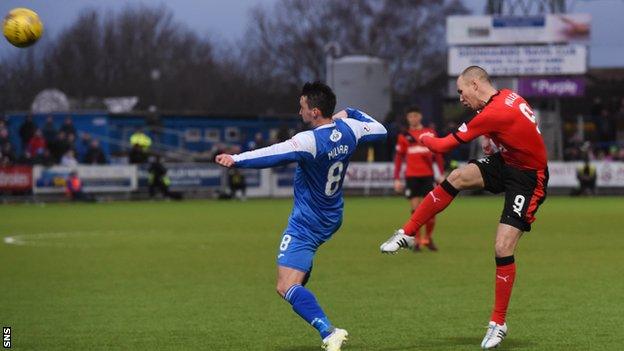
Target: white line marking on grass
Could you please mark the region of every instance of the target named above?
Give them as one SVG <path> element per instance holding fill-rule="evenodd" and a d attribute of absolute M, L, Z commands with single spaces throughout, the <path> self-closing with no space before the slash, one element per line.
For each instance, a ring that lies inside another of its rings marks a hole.
<path fill-rule="evenodd" d="M 159 235 L 166 234 L 167 237 L 173 236 L 178 237 L 174 232 L 165 232 L 158 230 L 150 230 L 137 232 L 133 230 L 125 230 L 96 231 L 54 232 L 50 232 L 27 234 L 20 234 L 8 236 L 3 238 L 4 244 L 11 245 L 37 247 L 79 248 L 90 248 L 112 246 L 119 244 L 124 245 L 123 239 L 131 239 L 140 236 Z M 108 239 L 115 236 L 115 240 L 101 241 L 101 239 Z M 183 242 L 175 239 L 175 243 Z"/>
<path fill-rule="evenodd" d="M 8 245 L 30 246 L 47 247 L 72 248 L 90 248 L 98 246 L 97 244 L 89 243 L 72 242 L 71 239 L 89 237 L 115 235 L 122 235 L 128 233 L 121 231 L 102 231 L 82 232 L 53 232 L 47 233 L 25 234 L 10 236 L 4 238 L 4 243 Z M 67 241 L 55 241 L 55 239 L 64 239 L 66 238 L 71 240 Z"/>

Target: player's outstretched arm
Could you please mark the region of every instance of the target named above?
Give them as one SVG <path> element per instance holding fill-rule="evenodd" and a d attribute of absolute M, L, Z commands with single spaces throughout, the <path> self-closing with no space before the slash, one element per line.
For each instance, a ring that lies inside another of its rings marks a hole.
<path fill-rule="evenodd" d="M 458 140 L 454 138 L 452 134 L 450 134 L 445 137 L 440 138 L 434 137 L 432 133 L 423 133 L 419 138 L 423 145 L 430 149 L 433 153 L 445 153 L 451 150 L 461 144 Z"/>
<path fill-rule="evenodd" d="M 348 108 L 334 115 L 334 119 L 341 118 L 347 123 L 354 133 L 358 142 L 372 142 L 385 140 L 388 132 L 384 126 L 369 115 L 359 110 L 352 108 Z"/>
<path fill-rule="evenodd" d="M 496 131 L 500 124 L 495 121 L 492 121 L 485 112 L 481 112 L 468 123 L 464 123 L 454 132 L 442 138 L 437 138 L 431 133 L 425 133 L 420 136 L 421 142 L 433 152 L 444 153 L 449 151 L 463 143 L 467 143 L 476 138 L 482 135 L 487 135 L 492 132 Z"/>
<path fill-rule="evenodd" d="M 234 161 L 231 155 L 227 154 L 220 154 L 215 157 L 215 162 L 220 165 L 226 167 L 230 168 L 234 165 Z"/>
<path fill-rule="evenodd" d="M 284 142 L 271 145 L 267 147 L 234 155 L 232 154 L 233 166 L 239 168 L 268 168 L 299 161 L 307 157 L 314 157 L 316 154 L 316 145 L 314 135 L 311 131 L 307 131 L 299 133 L 292 138 Z"/>

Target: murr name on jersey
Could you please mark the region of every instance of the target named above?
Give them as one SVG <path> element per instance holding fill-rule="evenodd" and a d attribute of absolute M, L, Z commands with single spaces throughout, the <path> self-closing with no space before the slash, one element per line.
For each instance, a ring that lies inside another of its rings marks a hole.
<path fill-rule="evenodd" d="M 330 160 L 337 157 L 342 154 L 347 154 L 349 149 L 348 145 L 339 145 L 330 151 L 329 151 L 327 155 Z"/>

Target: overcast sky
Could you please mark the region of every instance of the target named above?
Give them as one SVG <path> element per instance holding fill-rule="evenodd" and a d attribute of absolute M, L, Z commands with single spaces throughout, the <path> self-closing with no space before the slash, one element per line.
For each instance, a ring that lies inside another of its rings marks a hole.
<path fill-rule="evenodd" d="M 46 36 L 53 35 L 76 19 L 81 10 L 90 7 L 104 11 L 121 9 L 126 3 L 142 3 L 150 5 L 164 4 L 173 10 L 176 19 L 186 23 L 200 34 L 209 34 L 213 37 L 229 40 L 239 39 L 243 34 L 247 23 L 249 10 L 256 5 L 272 6 L 277 0 L 174 0 L 168 1 L 154 0 L 0 0 L 0 14 L 4 14 L 14 7 L 27 7 L 36 11 L 44 23 Z M 590 66 L 624 66 L 624 22 L 621 17 L 624 12 L 624 0 L 570 0 L 569 3 L 573 12 L 584 12 L 592 14 L 592 37 L 590 59 Z M 482 14 L 486 0 L 464 0 L 465 5 L 476 14 Z M 19 49 L 13 47 L 4 40 L 0 40 L 0 54 L 5 55 Z"/>

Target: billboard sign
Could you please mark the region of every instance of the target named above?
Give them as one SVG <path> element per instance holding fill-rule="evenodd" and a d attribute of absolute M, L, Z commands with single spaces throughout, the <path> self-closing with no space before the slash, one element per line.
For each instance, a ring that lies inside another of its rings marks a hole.
<path fill-rule="evenodd" d="M 390 162 L 378 162 L 374 163 L 356 162 L 350 162 L 343 185 L 345 189 L 364 188 L 392 189 L 393 185 L 393 174 L 394 164 Z M 548 161 L 549 175 L 548 187 L 553 188 L 561 187 L 566 188 L 578 187 L 577 170 L 584 164 L 581 162 Z M 597 187 L 624 187 L 624 162 L 618 162 L 596 161 L 591 164 L 596 167 L 597 183 Z"/>
<path fill-rule="evenodd" d="M 588 44 L 590 39 L 591 15 L 587 14 L 550 14 L 537 16 L 451 16 L 447 17 L 447 44 L 452 45 L 482 45 L 560 43 L 577 43 Z"/>
<path fill-rule="evenodd" d="M 81 165 L 73 168 L 61 166 L 45 167 L 37 165 L 33 167 L 33 191 L 35 194 L 40 193 L 61 193 L 65 192 L 66 182 L 70 172 L 77 171 L 79 177 L 82 181 L 84 192 L 125 192 L 132 191 L 137 189 L 137 167 L 133 165 Z"/>
<path fill-rule="evenodd" d="M 170 187 L 175 191 L 193 189 L 198 190 L 204 188 L 212 189 L 221 187 L 223 170 L 215 164 L 193 163 L 173 163 L 164 165 L 168 170 L 167 175 L 170 180 Z M 149 170 L 149 165 L 145 164 L 138 169 L 138 186 L 142 188 L 148 186 Z"/>
<path fill-rule="evenodd" d="M 585 79 L 581 77 L 522 77 L 518 79 L 518 93 L 524 97 L 577 97 L 584 96 L 585 92 Z"/>
<path fill-rule="evenodd" d="M 32 186 L 32 166 L 7 166 L 5 167 L 0 167 L 0 192 L 9 191 L 27 191 L 31 190 Z"/>
<path fill-rule="evenodd" d="M 475 65 L 484 68 L 491 76 L 516 76 L 539 75 L 584 74 L 587 68 L 587 48 L 582 45 L 532 45 L 530 46 L 483 46 L 453 47 L 449 48 L 448 71 L 450 76 L 458 76 L 466 67 Z"/>

